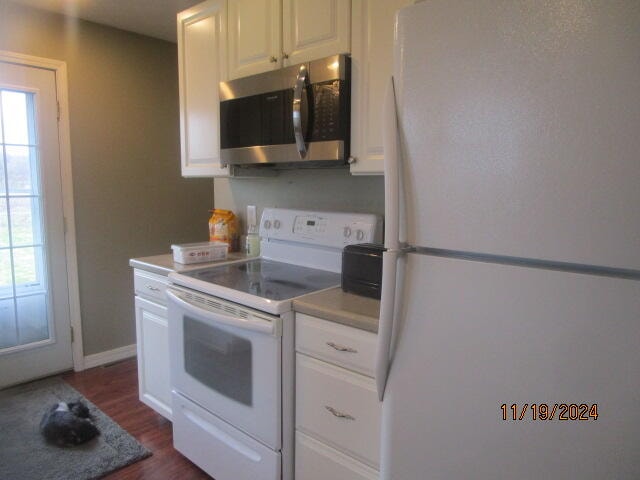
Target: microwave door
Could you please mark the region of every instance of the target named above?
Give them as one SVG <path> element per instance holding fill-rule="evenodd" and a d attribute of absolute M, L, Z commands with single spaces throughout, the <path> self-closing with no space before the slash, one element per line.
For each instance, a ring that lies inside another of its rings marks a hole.
<path fill-rule="evenodd" d="M 350 59 L 341 54 L 273 71 L 220 83 L 220 114 L 221 160 L 223 165 L 236 165 L 240 166 L 288 164 L 283 167 L 288 168 L 297 164 L 312 167 L 344 166 L 349 153 L 350 127 Z"/>

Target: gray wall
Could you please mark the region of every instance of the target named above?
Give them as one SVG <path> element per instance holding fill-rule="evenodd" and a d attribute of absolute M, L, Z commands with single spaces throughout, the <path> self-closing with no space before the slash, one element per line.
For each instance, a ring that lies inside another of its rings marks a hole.
<path fill-rule="evenodd" d="M 179 157 L 179 124 L 176 45 L 88 22 L 68 20 L 59 15 L 23 7 L 0 0 L 0 49 L 66 61 L 68 67 L 71 143 L 81 306 L 85 355 L 92 354 L 135 343 L 132 273 L 128 265 L 128 258 L 168 252 L 171 243 L 203 240 L 207 238 L 207 211 L 212 205 L 211 179 L 184 179 L 180 176 Z"/>
<path fill-rule="evenodd" d="M 232 209 L 243 221 L 242 233 L 246 233 L 244 226 L 247 205 L 257 204 L 260 216 L 263 207 L 301 208 L 302 209 L 384 214 L 384 188 L 382 176 L 357 177 L 350 175 L 347 169 L 341 170 L 301 170 L 283 171 L 276 177 L 245 179 L 233 179 L 219 178 L 215 179 L 214 195 L 216 208 Z"/>

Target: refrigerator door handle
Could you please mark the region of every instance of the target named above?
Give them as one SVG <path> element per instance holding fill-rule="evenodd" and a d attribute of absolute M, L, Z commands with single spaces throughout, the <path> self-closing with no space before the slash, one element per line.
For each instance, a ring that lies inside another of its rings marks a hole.
<path fill-rule="evenodd" d="M 383 400 L 388 375 L 391 343 L 393 330 L 396 290 L 396 276 L 398 256 L 400 252 L 391 250 L 383 253 L 383 269 L 382 288 L 380 304 L 380 313 L 378 329 L 375 365 L 375 375 L 376 385 L 379 401 Z"/>
<path fill-rule="evenodd" d="M 388 374 L 395 307 L 397 260 L 401 252 L 399 239 L 400 211 L 400 198 L 399 145 L 396 106 L 393 77 L 391 78 L 386 91 L 383 107 L 383 142 L 384 164 L 385 202 L 385 246 L 387 250 L 383 254 L 383 272 L 380 311 L 377 342 L 375 370 L 375 375 L 378 397 L 382 402 Z"/>
<path fill-rule="evenodd" d="M 397 118 L 394 81 L 391 76 L 386 91 L 383 106 L 383 145 L 384 167 L 385 209 L 385 239 L 384 243 L 387 250 L 398 250 L 400 246 L 400 173 L 399 164 L 400 160 Z"/>

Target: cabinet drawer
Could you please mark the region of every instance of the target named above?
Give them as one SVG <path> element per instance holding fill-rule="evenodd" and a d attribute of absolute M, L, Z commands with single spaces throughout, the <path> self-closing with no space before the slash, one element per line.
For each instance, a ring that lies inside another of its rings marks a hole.
<path fill-rule="evenodd" d="M 374 371 L 377 334 L 355 328 L 339 324 L 301 313 L 296 313 L 296 350 L 314 357 L 318 358 L 374 378 Z"/>
<path fill-rule="evenodd" d="M 351 480 L 376 480 L 380 477 L 377 471 L 330 447 L 300 432 L 296 432 L 295 465 L 295 480 L 326 480 L 330 479 Z"/>
<path fill-rule="evenodd" d="M 136 269 L 134 271 L 134 286 L 136 294 L 148 298 L 152 299 L 166 306 L 165 292 L 169 283 L 167 277 Z"/>
<path fill-rule="evenodd" d="M 377 399 L 375 383 L 372 379 L 306 356 L 301 354 L 296 354 L 296 428 L 318 438 L 378 469 L 381 405 Z"/>
<path fill-rule="evenodd" d="M 173 443 L 175 448 L 215 479 L 252 480 L 281 480 L 282 461 L 280 452 L 274 451 L 192 402 L 173 390 L 172 394 L 173 418 Z M 174 477 L 169 474 L 169 478 L 183 478 L 179 476 Z"/>

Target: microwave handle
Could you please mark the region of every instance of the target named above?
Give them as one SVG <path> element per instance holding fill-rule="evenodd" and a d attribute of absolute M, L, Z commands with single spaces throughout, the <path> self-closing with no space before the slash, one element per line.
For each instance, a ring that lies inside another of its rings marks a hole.
<path fill-rule="evenodd" d="M 299 69 L 294 88 L 294 92 L 292 104 L 292 111 L 293 131 L 299 156 L 302 160 L 306 155 L 307 151 L 302 126 L 302 97 L 304 88 L 308 85 L 308 71 L 305 65 L 301 65 Z"/>
<path fill-rule="evenodd" d="M 192 314 L 207 319 L 210 324 L 214 323 L 227 325 L 233 327 L 245 330 L 253 331 L 266 334 L 276 335 L 277 331 L 276 325 L 272 322 L 264 320 L 244 319 L 222 314 L 212 312 L 198 307 L 184 300 L 169 290 L 167 290 L 166 294 L 169 300 L 181 308 Z"/>

